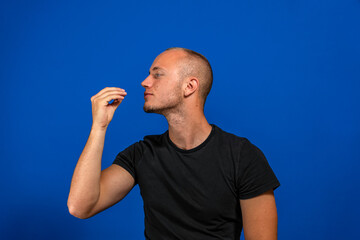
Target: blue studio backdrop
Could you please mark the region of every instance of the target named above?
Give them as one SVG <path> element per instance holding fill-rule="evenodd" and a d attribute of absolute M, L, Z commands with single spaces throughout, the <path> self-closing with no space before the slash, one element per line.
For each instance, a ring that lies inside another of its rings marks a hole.
<path fill-rule="evenodd" d="M 120 151 L 149 134 L 160 134 L 167 130 L 167 122 L 161 115 L 143 113 L 143 89 L 140 84 L 145 79 L 154 58 L 166 48 L 177 46 L 198 51 L 208 58 L 214 70 L 214 83 L 204 110 L 208 121 L 236 135 L 246 137 L 263 151 L 281 184 L 275 191 L 279 219 L 278 232 L 279 239 L 359 239 L 358 222 L 360 139 L 360 0 L 319 0 L 195 1 L 1 1 L 0 6 L 1 152 L 0 239 L 144 239 L 143 203 L 137 186 L 121 202 L 89 219 L 81 220 L 70 215 L 67 208 L 67 199 L 73 171 L 87 140 L 92 122 L 91 97 L 104 88 L 113 86 L 126 89 L 128 95 L 116 111 L 107 131 L 101 169 L 108 167 Z"/>

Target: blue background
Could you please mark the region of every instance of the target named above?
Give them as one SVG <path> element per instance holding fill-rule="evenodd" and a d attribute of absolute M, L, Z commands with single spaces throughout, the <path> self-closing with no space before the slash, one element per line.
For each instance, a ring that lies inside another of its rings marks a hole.
<path fill-rule="evenodd" d="M 358 223 L 359 215 L 360 105 L 360 0 L 348 0 L 205 1 L 1 1 L 0 7 L 1 149 L 1 192 L 0 239 L 143 239 L 144 228 L 142 202 L 137 185 L 122 202 L 88 220 L 81 220 L 69 215 L 66 204 L 73 170 L 87 140 L 92 122 L 91 103 L 90 98 L 106 86 L 114 86 L 126 89 L 128 96 L 116 111 L 107 132 L 102 161 L 103 168 L 108 167 L 119 152 L 145 135 L 163 133 L 167 128 L 167 121 L 161 116 L 142 112 L 144 90 L 140 84 L 146 76 L 154 58 L 168 47 L 179 46 L 198 51 L 208 58 L 214 70 L 214 84 L 206 105 L 205 112 L 209 122 L 237 135 L 246 137 L 262 150 L 281 183 L 275 192 L 279 218 L 279 239 L 359 239 Z"/>

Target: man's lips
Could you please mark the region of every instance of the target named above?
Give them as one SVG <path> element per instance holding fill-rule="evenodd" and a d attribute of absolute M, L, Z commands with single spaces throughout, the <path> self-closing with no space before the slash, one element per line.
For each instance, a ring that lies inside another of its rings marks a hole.
<path fill-rule="evenodd" d="M 149 93 L 145 92 L 144 95 L 144 97 L 146 97 L 150 95 L 154 95 L 151 93 Z"/>

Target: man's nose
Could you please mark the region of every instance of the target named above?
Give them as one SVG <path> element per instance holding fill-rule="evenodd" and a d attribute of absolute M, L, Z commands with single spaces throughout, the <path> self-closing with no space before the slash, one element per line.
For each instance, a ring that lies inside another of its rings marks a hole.
<path fill-rule="evenodd" d="M 145 88 L 147 88 L 151 86 L 151 84 L 150 75 L 140 84 Z"/>

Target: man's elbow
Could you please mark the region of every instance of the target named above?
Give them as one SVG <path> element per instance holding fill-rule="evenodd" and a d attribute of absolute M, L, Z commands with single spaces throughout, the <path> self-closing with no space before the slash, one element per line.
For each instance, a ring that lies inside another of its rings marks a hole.
<path fill-rule="evenodd" d="M 67 203 L 69 213 L 73 216 L 80 219 L 87 219 L 93 216 L 90 213 L 89 215 L 89 211 L 86 211 L 80 208 L 75 206 L 68 203 L 68 205 Z"/>

